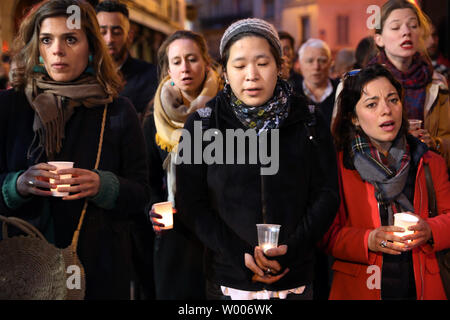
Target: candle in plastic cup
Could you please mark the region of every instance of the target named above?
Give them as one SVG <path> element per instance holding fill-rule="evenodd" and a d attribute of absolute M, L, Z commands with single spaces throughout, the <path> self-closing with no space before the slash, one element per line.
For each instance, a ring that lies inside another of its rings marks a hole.
<path fill-rule="evenodd" d="M 420 129 L 421 129 L 422 125 L 422 120 L 416 119 L 409 119 L 409 129 L 410 131 L 414 131 Z"/>
<path fill-rule="evenodd" d="M 58 168 L 54 171 L 49 171 L 56 174 L 58 170 L 73 168 L 74 162 L 60 161 L 51 161 L 47 163 L 51 165 L 52 165 Z M 58 189 L 50 189 L 52 193 L 52 196 L 57 197 L 61 197 L 68 196 L 70 192 L 60 192 L 56 190 Z M 73 176 L 70 174 L 63 174 L 65 175 L 60 175 L 60 179 L 69 179 Z M 63 184 L 59 184 L 61 185 L 58 185 L 58 188 L 66 187 L 70 187 L 70 185 Z M 55 180 L 53 179 L 48 179 L 51 184 L 55 182 Z"/>
<path fill-rule="evenodd" d="M 417 224 L 419 220 L 417 217 L 407 213 L 396 213 L 398 214 L 394 214 L 394 226 L 397 226 L 405 229 L 405 231 L 403 232 L 394 232 L 394 234 L 400 237 L 401 237 L 415 233 L 411 230 L 408 230 L 408 227 L 412 226 Z"/>
<path fill-rule="evenodd" d="M 160 219 L 156 219 L 158 222 L 164 224 L 165 226 L 160 228 L 165 230 L 174 228 L 173 227 L 173 211 L 172 202 L 168 202 L 155 203 L 153 206 L 155 213 L 156 213 L 162 216 L 162 218 Z"/>
<path fill-rule="evenodd" d="M 273 224 L 257 224 L 258 242 L 259 247 L 263 250 L 264 254 L 269 249 L 278 247 L 278 242 L 279 232 L 281 225 Z"/>

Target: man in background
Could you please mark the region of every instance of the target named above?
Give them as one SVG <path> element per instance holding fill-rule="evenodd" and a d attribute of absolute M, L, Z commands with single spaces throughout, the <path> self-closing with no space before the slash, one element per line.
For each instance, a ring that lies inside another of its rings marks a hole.
<path fill-rule="evenodd" d="M 295 91 L 299 91 L 299 85 L 301 85 L 301 76 L 295 72 L 293 67 L 295 62 L 296 56 L 294 49 L 295 42 L 293 37 L 288 33 L 284 31 L 279 31 L 278 33 L 282 47 L 283 58 L 283 62 L 281 70 L 281 77 L 289 82 Z"/>
<path fill-rule="evenodd" d="M 434 70 L 442 74 L 447 80 L 447 85 L 449 81 L 450 71 L 450 63 L 442 54 L 439 50 L 439 36 L 437 31 L 434 25 L 430 22 L 431 33 L 426 42 L 427 51 L 429 56 L 431 59 Z"/>
<path fill-rule="evenodd" d="M 336 90 L 339 80 L 331 79 L 329 75 L 332 61 L 331 56 L 331 52 L 328 45 L 323 41 L 319 39 L 310 39 L 302 45 L 299 50 L 299 59 L 303 77 L 299 86 L 299 92 L 308 98 L 312 104 L 316 105 L 322 113 L 329 126 L 330 125 L 334 104 Z"/>
<path fill-rule="evenodd" d="M 129 13 L 128 8 L 123 4 L 114 0 L 109 0 L 101 2 L 96 8 L 97 17 L 100 27 L 100 29 L 108 49 L 115 62 L 118 69 L 122 74 L 125 81 L 125 86 L 120 95 L 128 97 L 134 105 L 141 121 L 146 111 L 150 106 L 149 104 L 152 100 L 158 84 L 156 67 L 152 64 L 133 58 L 130 54 L 128 49 L 131 44 Z"/>

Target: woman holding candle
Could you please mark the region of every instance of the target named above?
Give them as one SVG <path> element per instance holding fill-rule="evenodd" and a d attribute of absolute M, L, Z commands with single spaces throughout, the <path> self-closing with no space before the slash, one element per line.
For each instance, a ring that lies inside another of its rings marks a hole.
<path fill-rule="evenodd" d="M 330 299 L 445 299 L 435 252 L 450 247 L 450 186 L 444 159 L 435 153 L 408 132 L 407 114 L 401 100 L 403 89 L 390 72 L 380 65 L 373 65 L 365 69 L 352 71 L 344 77 L 343 89 L 339 96 L 337 117 L 333 128 L 333 132 L 338 153 L 338 165 L 342 200 L 337 217 L 325 238 L 329 252 L 336 258 L 333 268 L 334 273 Z M 439 215 L 428 219 L 428 199 L 424 165 L 429 165 L 433 179 Z M 414 234 L 402 236 L 393 233 L 407 231 L 393 225 L 395 212 L 415 213 L 418 223 L 408 229 Z"/>
<path fill-rule="evenodd" d="M 203 161 L 199 164 L 180 163 L 177 167 L 177 188 L 176 199 L 179 218 L 185 220 L 206 247 L 207 298 L 212 299 L 311 299 L 314 263 L 314 245 L 322 236 L 334 218 L 339 201 L 334 149 L 329 130 L 320 113 L 311 114 L 304 98 L 293 95 L 288 84 L 279 77 L 282 60 L 281 44 L 277 32 L 272 25 L 261 19 L 245 19 L 233 23 L 224 33 L 220 46 L 223 68 L 227 83 L 222 91 L 202 109 L 192 115 L 185 124 L 186 133 L 194 138 L 194 127 L 201 123 L 203 130 L 224 138 L 216 154 L 223 150 L 223 159 L 227 159 L 227 163 L 207 163 Z M 264 252 L 258 245 L 257 224 L 281 224 L 278 246 Z M 267 167 L 260 158 L 255 164 L 248 159 L 255 157 L 255 144 L 261 145 L 268 136 L 271 140 L 271 155 L 279 160 L 279 165 L 274 172 L 264 173 Z M 244 139 L 245 147 L 237 150 L 237 155 L 227 147 L 236 139 L 230 132 L 236 135 L 245 131 L 252 138 Z M 194 156 L 195 150 L 194 142 L 190 151 Z M 327 159 L 327 164 L 323 166 L 323 159 Z M 203 145 L 203 152 L 209 146 Z"/>
<path fill-rule="evenodd" d="M 382 6 L 380 28 L 376 29 L 374 38 L 376 44 L 380 50 L 378 54 L 369 64 L 384 64 L 387 68 L 402 85 L 405 91 L 405 106 L 408 118 L 423 120 L 424 128 L 411 131 L 411 134 L 420 139 L 431 149 L 439 153 L 446 159 L 448 168 L 450 168 L 450 114 L 448 86 L 444 77 L 438 73 L 433 71 L 433 67 L 426 52 L 424 41 L 429 34 L 429 25 L 421 10 L 413 2 L 406 0 L 389 0 Z"/>
<path fill-rule="evenodd" d="M 149 176 L 151 193 L 149 207 L 155 203 L 170 201 L 176 206 L 174 199 L 175 191 L 175 157 L 182 128 L 188 116 L 197 110 L 204 107 L 207 102 L 215 96 L 221 87 L 221 81 L 219 76 L 212 66 L 205 39 L 199 34 L 186 30 L 182 30 L 174 33 L 165 40 L 158 52 L 159 67 L 161 80 L 154 98 L 154 113 L 145 120 L 144 131 L 147 142 L 150 170 Z M 196 237 L 174 216 L 174 226 L 172 230 L 162 233 L 160 229 L 164 225 L 157 221 L 161 216 L 152 208 L 150 214 L 154 228 L 157 235 L 154 246 L 154 277 L 157 299 L 204 299 L 204 279 L 202 261 L 203 247 Z"/>
<path fill-rule="evenodd" d="M 0 213 L 10 216 L 17 216 L 34 222 L 50 242 L 61 248 L 69 247 L 80 219 L 81 212 L 86 198 L 88 203 L 79 239 L 77 252 L 86 273 L 85 299 L 129 299 L 130 288 L 129 241 L 129 215 L 142 213 L 148 194 L 147 169 L 144 140 L 137 116 L 129 101 L 118 97 L 121 82 L 101 37 L 95 12 L 88 2 L 80 0 L 57 0 L 43 2 L 32 10 L 22 23 L 16 41 L 14 61 L 17 67 L 13 81 L 15 88 L 0 93 L 0 182 L 2 189 L 0 197 Z M 71 160 L 76 167 L 52 173 L 56 168 L 47 161 Z M 57 190 L 71 193 L 61 198 L 52 197 L 50 189 L 62 184 L 71 185 Z M 73 17 L 69 13 L 75 6 L 79 9 L 78 28 L 69 28 L 70 22 L 74 23 Z M 98 169 L 93 170 L 96 163 L 103 120 L 105 124 Z M 72 174 L 72 179 L 59 179 L 62 174 Z M 55 179 L 54 184 L 49 183 L 49 179 Z"/>

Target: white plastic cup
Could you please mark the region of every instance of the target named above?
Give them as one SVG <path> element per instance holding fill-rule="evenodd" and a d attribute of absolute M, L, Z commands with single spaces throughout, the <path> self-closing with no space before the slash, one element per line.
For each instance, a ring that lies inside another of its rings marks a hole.
<path fill-rule="evenodd" d="M 162 202 L 153 204 L 154 212 L 162 216 L 161 220 L 160 218 L 155 220 L 165 225 L 164 227 L 161 227 L 161 229 L 165 230 L 174 228 L 173 227 L 173 208 L 172 203 L 173 202 L 170 201 L 166 202 Z"/>
<path fill-rule="evenodd" d="M 58 170 L 73 168 L 74 162 L 60 161 L 51 161 L 47 163 L 54 166 L 58 169 L 54 171 L 49 171 L 56 174 Z M 68 196 L 70 192 L 61 192 L 57 191 L 57 187 L 56 189 L 50 189 L 52 193 L 52 196 L 57 197 L 61 197 Z M 68 179 L 72 178 L 72 174 L 62 174 L 64 175 L 60 175 L 60 179 Z M 62 184 L 56 186 L 59 188 L 66 187 L 70 187 L 70 185 Z M 55 180 L 50 178 L 49 181 L 52 185 L 55 181 Z"/>
<path fill-rule="evenodd" d="M 263 250 L 265 254 L 267 250 L 278 247 L 279 230 L 280 230 L 281 225 L 275 224 L 257 224 L 258 242 L 259 247 Z"/>
<path fill-rule="evenodd" d="M 410 131 L 414 131 L 422 128 L 422 122 L 424 121 L 417 119 L 409 119 L 409 129 Z"/>
<path fill-rule="evenodd" d="M 394 226 L 397 226 L 405 229 L 405 231 L 403 232 L 394 232 L 395 235 L 401 237 L 412 234 L 415 232 L 411 230 L 408 230 L 408 227 L 412 226 L 417 224 L 419 220 L 416 216 L 406 213 L 397 213 L 395 214 L 394 215 Z"/>

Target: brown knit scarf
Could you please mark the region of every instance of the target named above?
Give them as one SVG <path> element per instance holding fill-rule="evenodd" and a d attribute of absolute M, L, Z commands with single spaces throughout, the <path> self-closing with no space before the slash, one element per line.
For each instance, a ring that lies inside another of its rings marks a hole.
<path fill-rule="evenodd" d="M 46 75 L 35 73 L 28 83 L 25 89 L 26 96 L 31 106 L 35 113 L 33 128 L 35 135 L 32 143 L 29 148 L 27 157 L 31 158 L 35 152 L 41 149 L 41 155 L 44 149 L 48 160 L 54 159 L 56 154 L 61 151 L 63 140 L 65 136 L 65 126 L 72 115 L 75 107 L 83 106 L 88 108 L 111 103 L 113 99 L 111 95 L 107 93 L 94 76 L 90 75 L 84 74 L 76 80 L 72 82 L 59 82 L 51 80 Z M 35 141 L 38 136 L 39 142 L 38 146 L 34 147 Z M 40 155 L 36 158 L 40 159 Z"/>
<path fill-rule="evenodd" d="M 157 144 L 162 149 L 171 152 L 177 145 L 179 141 L 184 123 L 189 116 L 198 109 L 205 107 L 206 103 L 214 97 L 221 88 L 221 83 L 220 78 L 217 72 L 211 68 L 207 74 L 201 92 L 196 98 L 185 106 L 181 92 L 178 97 L 168 94 L 161 94 L 164 92 L 172 91 L 175 89 L 167 89 L 171 87 L 171 81 L 170 75 L 163 79 L 159 85 L 154 98 L 154 114 L 155 124 L 157 131 L 155 139 Z"/>

